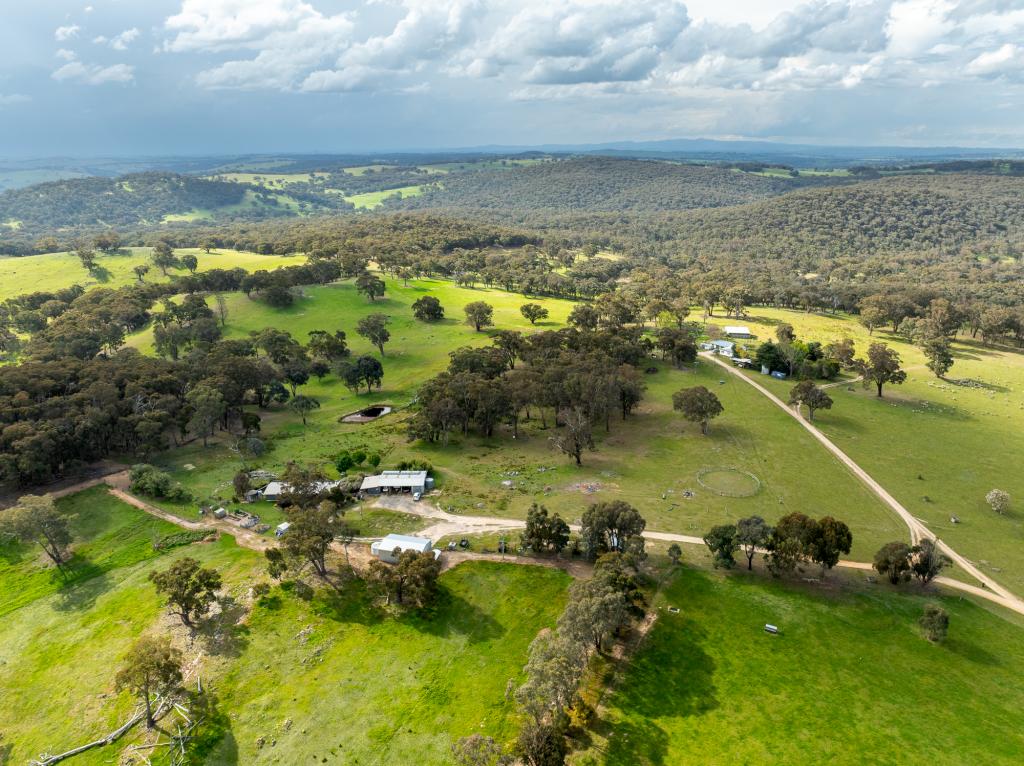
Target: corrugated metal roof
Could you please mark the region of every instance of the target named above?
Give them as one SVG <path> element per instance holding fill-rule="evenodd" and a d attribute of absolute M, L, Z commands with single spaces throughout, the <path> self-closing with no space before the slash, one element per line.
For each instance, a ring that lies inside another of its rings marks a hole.
<path fill-rule="evenodd" d="M 361 485 L 361 489 L 418 487 L 426 485 L 427 471 L 385 471 L 378 475 L 365 477 Z"/>
<path fill-rule="evenodd" d="M 428 551 L 432 548 L 432 541 L 429 539 L 397 534 L 390 534 L 383 539 L 372 544 L 371 548 L 374 553 L 381 550 L 392 552 L 397 548 L 402 552 L 409 550 L 413 550 L 420 553 Z"/>

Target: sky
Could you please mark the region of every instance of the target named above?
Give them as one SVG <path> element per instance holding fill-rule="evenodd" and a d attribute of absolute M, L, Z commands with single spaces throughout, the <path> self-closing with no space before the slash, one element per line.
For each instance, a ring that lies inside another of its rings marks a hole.
<path fill-rule="evenodd" d="M 814 144 L 1024 147 L 1024 0 L 428 0 L 39 0 L 23 3 L 6 0 L 0 31 L 0 157 L 344 152 L 681 138 L 747 138 Z"/>

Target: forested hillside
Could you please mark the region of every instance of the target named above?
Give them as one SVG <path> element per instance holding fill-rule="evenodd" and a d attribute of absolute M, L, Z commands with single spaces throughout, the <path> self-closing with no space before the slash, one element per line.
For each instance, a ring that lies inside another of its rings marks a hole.
<path fill-rule="evenodd" d="M 894 177 L 848 186 L 803 190 L 774 199 L 722 210 L 699 210 L 666 220 L 673 239 L 686 241 L 688 249 L 699 251 L 731 250 L 740 253 L 794 253 L 823 252 L 835 255 L 936 248 L 949 254 L 974 241 L 997 239 L 1019 239 L 1024 233 L 1024 178 L 959 174 L 955 175 Z"/>
<path fill-rule="evenodd" d="M 500 210 L 518 213 L 525 211 L 655 211 L 727 206 L 768 198 L 797 188 L 798 181 L 784 178 L 771 178 L 747 174 L 725 168 L 649 161 L 621 160 L 597 157 L 546 163 L 509 170 L 479 172 L 449 177 L 419 198 L 402 201 L 401 207 L 438 207 L 465 210 Z"/>
<path fill-rule="evenodd" d="M 209 214 L 225 211 L 246 201 L 247 192 L 254 192 L 249 208 L 266 207 L 259 217 L 271 216 L 281 203 L 276 198 L 266 196 L 259 187 L 162 172 L 149 172 L 123 176 L 117 179 L 97 177 L 66 179 L 0 193 L 0 222 L 13 232 L 42 232 L 77 227 L 118 226 L 122 227 L 161 223 L 168 216 L 182 216 L 198 211 Z M 245 215 L 246 209 L 230 210 L 235 215 Z"/>

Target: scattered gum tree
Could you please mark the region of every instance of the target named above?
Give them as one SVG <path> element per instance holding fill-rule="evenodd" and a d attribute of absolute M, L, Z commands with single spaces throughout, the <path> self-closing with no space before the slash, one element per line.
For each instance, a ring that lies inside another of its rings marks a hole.
<path fill-rule="evenodd" d="M 605 553 L 626 551 L 632 538 L 642 539 L 642 534 L 646 526 L 646 521 L 634 507 L 620 500 L 591 504 L 582 516 L 580 536 L 586 555 L 592 560 Z"/>
<path fill-rule="evenodd" d="M 73 540 L 69 526 L 69 517 L 58 510 L 52 495 L 27 495 L 20 498 L 15 506 L 0 513 L 0 535 L 6 534 L 25 544 L 37 543 L 65 577 L 64 565 L 68 558 L 68 548 Z"/>
<path fill-rule="evenodd" d="M 808 420 L 813 421 L 815 411 L 821 409 L 831 409 L 833 401 L 829 395 L 812 381 L 806 380 L 800 382 L 791 390 L 788 403 L 797 407 L 806 406 L 808 410 Z"/>
<path fill-rule="evenodd" d="M 186 557 L 172 564 L 168 569 L 161 572 L 151 572 L 149 578 L 154 584 L 158 593 L 163 596 L 170 612 L 179 617 L 184 625 L 190 629 L 195 627 L 196 622 L 208 612 L 216 597 L 216 593 L 221 587 L 222 583 L 220 575 L 215 569 L 201 567 L 198 561 L 190 557 Z"/>
<path fill-rule="evenodd" d="M 921 346 L 923 352 L 927 360 L 926 365 L 938 378 L 943 379 L 948 371 L 952 368 L 954 361 L 950 348 L 950 343 L 946 337 L 932 337 L 925 340 Z"/>
<path fill-rule="evenodd" d="M 767 543 L 772 530 L 765 520 L 759 516 L 756 515 L 738 520 L 736 526 L 736 540 L 743 549 L 748 562 L 748 570 L 752 570 L 752 562 L 758 547 L 764 547 Z"/>
<path fill-rule="evenodd" d="M 395 603 L 401 605 L 411 605 L 417 608 L 427 607 L 434 601 L 438 593 L 437 579 L 440 573 L 440 561 L 435 558 L 433 552 L 419 553 L 410 549 L 401 553 L 396 564 L 392 565 L 375 559 L 371 562 L 368 576 L 371 582 L 384 594 L 386 603 Z"/>
<path fill-rule="evenodd" d="M 707 436 L 710 420 L 720 415 L 725 409 L 715 394 L 703 386 L 696 386 L 675 392 L 672 397 L 674 409 L 681 412 L 687 420 L 700 424 L 702 434 Z"/>
<path fill-rule="evenodd" d="M 115 679 L 116 689 L 127 690 L 141 700 L 144 706 L 147 729 L 155 726 L 154 714 L 152 704 L 154 696 L 168 696 L 179 690 L 182 679 L 181 663 L 182 664 L 181 652 L 171 645 L 169 638 L 148 636 L 140 639 L 130 648 Z"/>
<path fill-rule="evenodd" d="M 737 539 L 737 527 L 731 524 L 715 526 L 705 534 L 703 541 L 713 556 L 713 563 L 715 568 L 731 568 L 736 565 L 734 555 L 741 545 Z"/>
<path fill-rule="evenodd" d="M 442 305 L 436 297 L 430 296 L 423 296 L 415 301 L 412 305 L 413 313 L 416 319 L 426 322 L 436 322 L 444 319 L 444 310 Z"/>
<path fill-rule="evenodd" d="M 365 338 L 377 348 L 381 356 L 384 357 L 384 346 L 390 339 L 390 334 L 386 327 L 388 319 L 386 315 L 378 313 L 374 313 L 360 319 L 357 324 L 356 330 L 359 335 Z"/>
<path fill-rule="evenodd" d="M 936 541 L 926 538 L 912 548 L 910 561 L 912 574 L 919 579 L 922 585 L 926 585 L 939 575 L 944 568 L 952 565 L 952 560 L 940 551 Z"/>
<path fill-rule="evenodd" d="M 466 323 L 473 326 L 478 333 L 485 327 L 493 325 L 493 307 L 485 302 L 481 301 L 475 301 L 468 304 L 464 307 L 464 311 L 466 318 Z"/>
<path fill-rule="evenodd" d="M 595 446 L 590 419 L 581 407 L 574 407 L 560 411 L 560 416 L 563 422 L 563 432 L 549 438 L 551 444 L 561 452 L 573 458 L 577 466 L 582 465 L 582 455 L 585 450 L 594 450 Z"/>
<path fill-rule="evenodd" d="M 881 575 L 887 577 L 892 584 L 896 585 L 909 579 L 911 568 L 911 547 L 901 541 L 893 541 L 884 546 L 874 555 L 873 567 Z"/>
<path fill-rule="evenodd" d="M 521 313 L 533 326 L 538 321 L 545 319 L 549 316 L 549 310 L 539 304 L 533 303 L 525 303 L 520 308 Z"/>
<path fill-rule="evenodd" d="M 865 388 L 875 385 L 877 390 L 877 396 L 882 398 L 883 386 L 886 384 L 901 385 L 907 378 L 906 372 L 901 369 L 901 362 L 899 354 L 885 344 L 879 343 L 874 343 L 869 346 L 866 358 L 857 361 L 857 367 L 863 378 L 863 384 Z"/>

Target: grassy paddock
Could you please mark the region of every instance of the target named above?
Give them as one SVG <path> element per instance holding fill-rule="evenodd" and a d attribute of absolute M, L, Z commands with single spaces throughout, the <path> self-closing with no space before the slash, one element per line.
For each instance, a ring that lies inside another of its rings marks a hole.
<path fill-rule="evenodd" d="M 461 736 L 480 732 L 506 741 L 514 736 L 514 703 L 504 697 L 507 681 L 520 678 L 528 644 L 540 629 L 551 626 L 564 605 L 568 576 L 557 570 L 482 562 L 461 565 L 442 576 L 443 593 L 439 606 L 428 616 L 388 617 L 370 604 L 364 592 L 354 587 L 335 597 L 323 592 L 306 602 L 278 588 L 251 615 L 250 642 L 217 687 L 223 708 L 232 712 L 230 725 L 204 761 L 208 764 L 244 763 L 253 764 L 320 762 L 355 764 L 450 763 L 450 743 Z M 276 740 L 277 746 L 260 748 L 255 743 L 260 736 Z"/>
<path fill-rule="evenodd" d="M 1010 588 L 1024 593 L 1024 475 L 1015 469 L 1024 459 L 1024 355 L 1014 349 L 985 347 L 981 342 L 961 335 L 954 344 L 955 364 L 943 382 L 926 369 L 922 352 L 898 337 L 877 329 L 872 337 L 854 318 L 755 307 L 744 321 L 761 339 L 771 337 L 780 321 L 792 324 L 801 338 L 826 342 L 847 336 L 855 340 L 860 355 L 870 342 L 885 342 L 900 353 L 909 378 L 903 386 L 886 386 L 883 400 L 857 383 L 832 387 L 833 409 L 816 413 L 815 424 L 940 537 Z M 993 487 L 1008 491 L 1016 501 L 1007 515 L 994 514 L 983 499 Z M 748 373 L 785 400 L 793 383 Z M 961 522 L 952 524 L 954 514 Z"/>
<path fill-rule="evenodd" d="M 576 766 L 640 766 L 674 763 L 736 764 L 828 762 L 838 764 L 1015 764 L 1024 750 L 1024 691 L 1018 681 L 1024 669 L 1024 643 L 1019 640 L 1019 626 L 963 599 L 940 598 L 951 619 L 949 638 L 942 645 L 932 645 L 920 635 L 916 622 L 928 598 L 875 586 L 867 590 L 811 590 L 743 573 L 728 575 L 684 569 L 656 600 L 659 618 L 638 654 L 623 673 L 592 730 L 593 746 L 570 760 Z M 764 623 L 780 625 L 780 636 L 764 634 Z M 667 606 L 679 607 L 679 614 L 668 613 Z"/>
<path fill-rule="evenodd" d="M 138 281 L 132 269 L 139 265 L 148 265 L 152 268 L 145 278 L 147 282 L 163 282 L 168 280 L 150 263 L 151 249 L 131 247 L 112 255 L 98 254 L 96 259 L 99 269 L 93 274 L 87 272 L 73 253 L 57 253 L 20 257 L 0 257 L 0 300 L 35 291 L 53 291 L 78 284 L 88 289 L 95 287 L 121 287 Z M 299 265 L 305 261 L 304 256 L 273 256 L 233 250 L 216 250 L 208 254 L 201 249 L 183 248 L 175 251 L 177 255 L 194 254 L 198 259 L 200 272 L 215 269 L 245 268 L 248 272 L 263 269 L 271 270 L 286 265 Z M 188 274 L 185 269 L 170 271 L 172 275 Z"/>

